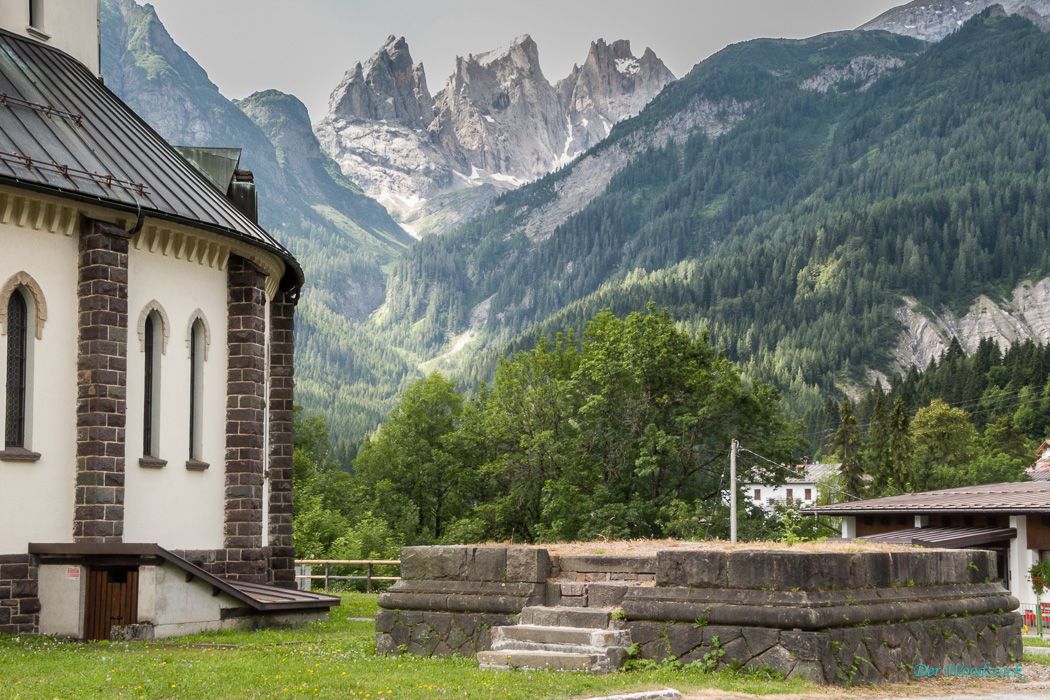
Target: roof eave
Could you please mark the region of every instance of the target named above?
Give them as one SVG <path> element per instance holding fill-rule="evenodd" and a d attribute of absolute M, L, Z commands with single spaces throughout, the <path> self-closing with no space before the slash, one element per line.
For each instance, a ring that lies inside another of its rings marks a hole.
<path fill-rule="evenodd" d="M 136 214 L 140 212 L 153 218 L 189 226 L 235 239 L 278 256 L 286 264 L 286 272 L 281 281 L 281 288 L 286 291 L 291 290 L 300 291 L 305 283 L 305 275 L 299 263 L 290 252 L 282 248 L 265 245 L 237 231 L 151 208 L 142 208 L 123 202 L 72 192 L 45 184 L 29 182 L 0 174 L 0 184 L 6 184 L 10 186 L 90 204 L 116 209 L 124 212 Z"/>

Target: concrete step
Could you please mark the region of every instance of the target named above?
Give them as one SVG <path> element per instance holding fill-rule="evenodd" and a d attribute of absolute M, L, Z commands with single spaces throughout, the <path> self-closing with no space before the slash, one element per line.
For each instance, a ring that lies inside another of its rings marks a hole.
<path fill-rule="evenodd" d="M 519 618 L 519 624 L 552 627 L 588 628 L 593 629 L 624 629 L 623 621 L 611 619 L 611 611 L 601 609 L 560 607 L 549 607 L 536 606 L 523 608 Z"/>
<path fill-rule="evenodd" d="M 630 633 L 625 630 L 610 630 L 590 628 L 557 627 L 523 624 L 512 626 L 504 626 L 493 628 L 492 635 L 493 644 L 508 644 L 504 648 L 540 648 L 538 647 L 514 647 L 514 643 L 523 643 L 552 646 L 557 645 L 566 645 L 578 647 L 591 647 L 601 649 L 617 646 L 622 647 L 630 646 Z"/>
<path fill-rule="evenodd" d="M 505 670 L 513 668 L 532 670 L 565 670 L 593 672 L 608 669 L 602 663 L 602 657 L 597 654 L 568 653 L 547 651 L 507 650 L 503 651 L 483 651 L 478 653 L 480 668 L 485 669 Z"/>

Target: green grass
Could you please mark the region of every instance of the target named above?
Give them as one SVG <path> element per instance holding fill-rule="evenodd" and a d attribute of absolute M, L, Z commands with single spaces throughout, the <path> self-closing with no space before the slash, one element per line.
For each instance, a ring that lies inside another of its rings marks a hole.
<path fill-rule="evenodd" d="M 672 686 L 683 691 L 707 688 L 758 694 L 797 693 L 815 690 L 816 686 L 798 680 L 777 681 L 728 672 L 711 674 L 663 669 L 596 675 L 550 672 L 502 672 L 480 671 L 474 658 L 428 659 L 410 656 L 377 656 L 374 651 L 374 624 L 347 620 L 375 610 L 375 596 L 347 593 L 329 621 L 280 630 L 214 632 L 149 643 L 75 643 L 41 637 L 0 635 L 0 685 L 4 699 L 43 698 L 293 698 L 306 697 L 352 699 L 461 697 L 521 700 L 591 696 Z M 203 646 L 199 644 L 237 645 L 232 647 Z"/>
<path fill-rule="evenodd" d="M 1024 646 L 1033 647 L 1050 647 L 1050 640 L 1044 639 L 1037 637 L 1023 637 L 1023 642 Z"/>

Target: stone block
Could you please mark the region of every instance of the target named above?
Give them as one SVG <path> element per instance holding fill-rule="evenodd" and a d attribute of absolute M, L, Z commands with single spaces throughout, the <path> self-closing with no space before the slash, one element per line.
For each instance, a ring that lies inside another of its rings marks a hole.
<path fill-rule="evenodd" d="M 474 550 L 468 569 L 467 576 L 470 580 L 496 582 L 505 581 L 507 574 L 507 548 L 501 547 L 479 547 Z"/>
<path fill-rule="evenodd" d="M 818 588 L 819 574 L 813 567 L 813 557 L 804 553 L 773 551 L 734 551 L 729 553 L 727 583 L 730 588 L 787 590 L 814 590 Z"/>
<path fill-rule="evenodd" d="M 722 587 L 727 587 L 727 554 L 722 552 L 687 551 L 664 550 L 657 553 L 655 577 L 657 586 Z"/>
<path fill-rule="evenodd" d="M 656 569 L 656 557 L 645 555 L 565 555 L 560 557 L 560 567 L 563 572 L 598 573 L 654 573 Z"/>
<path fill-rule="evenodd" d="M 785 631 L 780 634 L 780 645 L 797 659 L 816 662 L 820 661 L 824 652 L 830 645 L 830 639 L 827 633 L 813 632 L 807 632 Z"/>
<path fill-rule="evenodd" d="M 544 583 L 550 575 L 551 567 L 549 554 L 545 549 L 522 547 L 509 547 L 506 554 L 507 570 L 506 580 L 514 582 Z"/>
<path fill-rule="evenodd" d="M 375 616 L 375 626 L 377 634 L 388 634 L 393 627 L 399 614 L 395 611 L 389 610 L 378 610 Z"/>
<path fill-rule="evenodd" d="M 412 580 L 462 580 L 466 578 L 468 565 L 472 552 L 472 548 L 461 546 L 418 546 L 418 547 L 401 547 L 401 578 Z"/>
<path fill-rule="evenodd" d="M 668 626 L 665 633 L 670 654 L 676 657 L 680 657 L 703 643 L 704 636 L 702 627 L 696 627 L 688 623 L 681 623 Z"/>
<path fill-rule="evenodd" d="M 851 555 L 849 588 L 881 588 L 890 586 L 891 563 L 889 554 L 881 552 L 865 552 Z"/>
<path fill-rule="evenodd" d="M 453 616 L 449 613 L 433 612 L 423 612 L 423 622 L 443 638 L 447 636 L 450 630 Z"/>
<path fill-rule="evenodd" d="M 753 658 L 743 668 L 750 670 L 759 670 L 767 667 L 776 672 L 781 674 L 786 678 L 790 676 L 795 667 L 798 662 L 793 656 L 780 646 L 775 646 Z"/>
<path fill-rule="evenodd" d="M 744 627 L 740 629 L 747 646 L 751 657 L 758 656 L 779 642 L 779 631 L 772 629 L 752 627 Z"/>
<path fill-rule="evenodd" d="M 594 607 L 613 607 L 620 606 L 629 588 L 628 585 L 608 583 L 592 583 L 587 585 L 587 605 Z"/>

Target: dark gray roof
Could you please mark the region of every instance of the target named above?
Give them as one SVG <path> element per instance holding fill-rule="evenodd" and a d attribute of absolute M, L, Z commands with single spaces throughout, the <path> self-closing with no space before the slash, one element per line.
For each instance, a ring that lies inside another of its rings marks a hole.
<path fill-rule="evenodd" d="M 48 560 L 117 559 L 125 561 L 129 559 L 160 560 L 166 561 L 180 568 L 188 574 L 187 582 L 195 577 L 213 586 L 214 590 L 224 592 L 259 611 L 279 611 L 313 609 L 325 609 L 340 605 L 340 599 L 336 596 L 232 580 L 212 574 L 156 544 L 148 543 L 29 543 L 28 552 Z"/>
<path fill-rule="evenodd" d="M 935 527 L 933 528 L 913 528 L 867 536 L 859 538 L 863 541 L 926 547 L 955 549 L 979 546 L 1006 541 L 1016 537 L 1016 528 Z"/>
<path fill-rule="evenodd" d="M 61 51 L 0 29 L 0 182 L 99 204 L 201 228 L 233 237 L 276 253 L 289 265 L 285 285 L 302 286 L 302 271 L 290 252 L 241 212 L 152 129 L 76 60 Z"/>
<path fill-rule="evenodd" d="M 803 513 L 833 515 L 894 514 L 970 512 L 1017 513 L 1050 513 L 1050 482 L 1042 481 L 1035 482 L 1030 481 L 979 485 L 840 503 L 803 509 Z"/>

